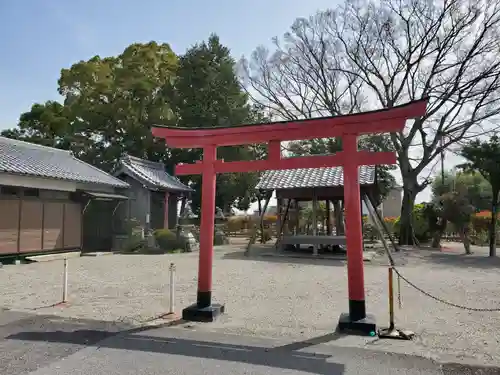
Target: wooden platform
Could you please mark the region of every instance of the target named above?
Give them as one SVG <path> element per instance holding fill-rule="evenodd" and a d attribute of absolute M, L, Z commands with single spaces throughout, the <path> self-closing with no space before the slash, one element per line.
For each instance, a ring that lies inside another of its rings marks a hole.
<path fill-rule="evenodd" d="M 322 245 L 326 246 L 331 245 L 331 246 L 338 245 L 346 245 L 346 236 L 339 236 L 317 235 L 284 235 L 280 243 L 282 245 L 303 245 L 318 246 Z"/>

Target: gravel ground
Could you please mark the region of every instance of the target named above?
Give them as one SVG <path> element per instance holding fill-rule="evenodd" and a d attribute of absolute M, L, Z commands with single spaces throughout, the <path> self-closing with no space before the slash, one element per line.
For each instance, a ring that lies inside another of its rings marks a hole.
<path fill-rule="evenodd" d="M 476 312 L 453 308 L 432 300 L 401 282 L 403 310 L 396 309 L 397 326 L 417 332 L 418 336 L 414 342 L 387 341 L 349 336 L 341 337 L 331 335 L 339 315 L 347 309 L 347 288 L 345 263 L 340 261 L 270 258 L 244 258 L 241 251 L 228 245 L 216 250 L 214 265 L 214 295 L 217 301 L 225 302 L 227 314 L 215 323 L 191 325 L 195 329 L 217 331 L 226 333 L 285 338 L 298 341 L 330 334 L 330 345 L 355 346 L 420 355 L 442 360 L 478 361 L 482 363 L 500 364 L 500 312 Z M 63 261 L 57 261 L 15 266 L 4 266 L 0 271 L 0 281 L 4 291 L 0 296 L 0 306 L 12 309 L 77 318 L 117 321 L 143 325 L 168 311 L 168 266 L 173 261 L 176 265 L 176 304 L 177 310 L 195 301 L 198 253 L 168 255 L 116 255 L 77 258 L 69 260 L 69 278 L 70 304 L 65 307 L 49 307 L 61 300 L 62 287 Z M 435 253 L 422 251 L 401 256 L 401 272 L 414 283 L 431 293 L 453 302 L 479 308 L 500 308 L 500 259 L 489 260 L 482 253 L 466 257 L 456 253 Z M 380 325 L 385 326 L 387 319 L 387 270 L 382 261 L 376 261 L 365 266 L 367 310 L 376 315 Z"/>

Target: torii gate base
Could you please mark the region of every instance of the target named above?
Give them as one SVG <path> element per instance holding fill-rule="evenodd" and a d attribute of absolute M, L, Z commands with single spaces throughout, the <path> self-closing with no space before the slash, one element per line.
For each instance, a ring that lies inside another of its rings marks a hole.
<path fill-rule="evenodd" d="M 389 109 L 352 115 L 312 119 L 288 123 L 275 123 L 224 128 L 185 129 L 175 128 L 153 128 L 153 135 L 164 138 L 168 146 L 180 148 L 203 148 L 203 160 L 194 164 L 176 165 L 176 175 L 202 174 L 202 188 L 199 267 L 197 302 L 183 310 L 182 316 L 184 320 L 195 321 L 211 321 L 224 312 L 224 305 L 212 303 L 212 273 L 216 180 L 216 173 L 246 172 L 339 166 L 343 167 L 346 220 L 349 312 L 341 315 L 338 324 L 338 330 L 367 335 L 372 335 L 376 330 L 375 317 L 366 313 L 365 298 L 361 206 L 358 167 L 364 165 L 395 164 L 396 160 L 394 152 L 378 152 L 358 151 L 357 137 L 364 134 L 377 133 L 399 132 L 403 130 L 407 119 L 419 117 L 425 114 L 427 99 Z M 280 142 L 302 139 L 327 138 L 329 137 L 342 137 L 343 151 L 333 155 L 327 155 L 296 158 L 281 158 Z M 268 143 L 268 160 L 226 162 L 217 159 L 217 147 L 264 143 Z"/>
<path fill-rule="evenodd" d="M 182 312 L 182 319 L 186 321 L 203 322 L 212 322 L 220 315 L 224 313 L 225 309 L 225 305 L 217 303 L 214 303 L 206 307 L 201 307 L 196 303 L 195 303 L 185 308 Z"/>

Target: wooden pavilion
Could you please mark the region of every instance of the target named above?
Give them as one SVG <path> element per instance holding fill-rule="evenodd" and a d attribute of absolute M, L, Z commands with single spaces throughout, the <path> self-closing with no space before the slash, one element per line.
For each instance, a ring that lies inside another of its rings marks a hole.
<path fill-rule="evenodd" d="M 276 247 L 283 249 L 298 249 L 302 246 L 312 247 L 314 256 L 321 250 L 339 249 L 346 244 L 346 237 L 344 233 L 343 203 L 344 199 L 343 176 L 342 167 L 326 167 L 289 170 L 271 170 L 263 173 L 256 187 L 262 196 L 267 197 L 266 206 L 273 192 L 276 192 L 277 206 L 277 236 Z M 376 194 L 377 189 L 375 166 L 359 166 L 359 183 L 361 196 Z M 312 202 L 311 231 L 301 231 L 299 227 L 300 207 L 305 202 Z M 324 221 L 319 225 L 319 213 L 320 202 L 324 202 Z"/>

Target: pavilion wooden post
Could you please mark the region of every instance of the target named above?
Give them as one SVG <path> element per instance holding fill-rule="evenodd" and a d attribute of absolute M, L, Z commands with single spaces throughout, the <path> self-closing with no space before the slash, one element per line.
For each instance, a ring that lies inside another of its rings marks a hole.
<path fill-rule="evenodd" d="M 331 235 L 332 232 L 331 227 L 331 217 L 330 204 L 330 200 L 328 199 L 327 198 L 325 202 L 326 208 L 326 233 L 327 235 Z"/>
<path fill-rule="evenodd" d="M 176 224 L 177 226 L 181 224 L 181 221 L 184 217 L 186 208 L 187 200 L 187 196 L 183 196 L 181 200 L 181 206 L 180 208 L 179 215 L 177 215 L 177 220 Z"/>
<path fill-rule="evenodd" d="M 164 197 L 164 222 L 163 227 L 164 229 L 168 229 L 169 227 L 169 199 L 170 195 L 169 192 L 165 192 Z"/>
<path fill-rule="evenodd" d="M 317 219 L 318 201 L 317 196 L 315 191 L 313 191 L 312 208 L 312 232 L 313 236 L 317 236 L 317 230 L 318 224 Z M 318 245 L 314 243 L 313 248 L 313 255 L 318 255 Z"/>
<path fill-rule="evenodd" d="M 283 199 L 279 197 L 276 197 L 277 201 L 276 216 L 277 216 L 276 225 L 275 223 L 276 231 L 276 236 L 278 242 L 281 234 L 280 231 L 282 220 L 282 213 Z"/>

